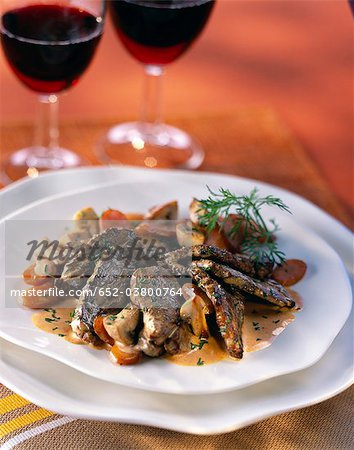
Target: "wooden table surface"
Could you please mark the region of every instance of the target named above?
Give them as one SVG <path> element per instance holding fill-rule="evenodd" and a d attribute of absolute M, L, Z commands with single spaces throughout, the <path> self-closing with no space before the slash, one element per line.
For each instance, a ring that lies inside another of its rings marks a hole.
<path fill-rule="evenodd" d="M 253 105 L 273 107 L 289 125 L 313 159 L 333 189 L 349 210 L 354 207 L 352 178 L 353 172 L 353 102 L 352 97 L 353 65 L 353 22 L 347 2 L 339 0 L 328 1 L 252 0 L 243 1 L 219 0 L 212 19 L 202 37 L 191 51 L 169 68 L 165 86 L 165 109 L 168 116 L 186 116 L 225 111 Z M 79 84 L 62 98 L 62 119 L 112 119 L 123 116 L 135 117 L 138 107 L 141 90 L 141 70 L 118 42 L 109 23 L 105 35 L 93 63 Z M 4 123 L 34 119 L 35 97 L 16 81 L 1 54 L 0 61 L 0 121 Z"/>

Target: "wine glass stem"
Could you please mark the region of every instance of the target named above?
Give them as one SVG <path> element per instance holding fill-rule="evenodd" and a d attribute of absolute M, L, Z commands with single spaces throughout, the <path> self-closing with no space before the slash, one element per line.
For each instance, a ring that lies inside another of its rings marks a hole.
<path fill-rule="evenodd" d="M 161 123 L 161 117 L 162 83 L 162 79 L 164 72 L 164 67 L 156 65 L 146 65 L 144 67 L 145 77 L 143 91 L 143 100 L 141 108 L 141 123 L 152 123 L 157 124 Z"/>
<path fill-rule="evenodd" d="M 49 95 L 39 95 L 38 116 L 35 137 L 35 146 L 45 152 L 48 156 L 58 148 L 59 144 L 58 115 L 58 97 L 53 94 Z"/>

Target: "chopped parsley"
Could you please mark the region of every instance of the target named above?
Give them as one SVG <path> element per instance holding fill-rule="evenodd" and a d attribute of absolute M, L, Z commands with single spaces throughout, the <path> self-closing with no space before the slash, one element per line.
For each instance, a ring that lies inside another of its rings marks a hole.
<path fill-rule="evenodd" d="M 201 366 L 204 365 L 204 361 L 200 358 L 199 358 L 196 364 L 197 366 Z"/>
<path fill-rule="evenodd" d="M 59 337 L 65 337 L 67 335 L 63 334 L 58 334 Z"/>
<path fill-rule="evenodd" d="M 208 340 L 203 338 L 201 338 L 199 343 L 198 344 L 190 343 L 191 350 L 193 350 L 197 349 L 201 350 L 205 344 L 208 344 Z"/>
<path fill-rule="evenodd" d="M 58 329 L 58 327 L 55 327 L 51 330 L 54 331 Z"/>

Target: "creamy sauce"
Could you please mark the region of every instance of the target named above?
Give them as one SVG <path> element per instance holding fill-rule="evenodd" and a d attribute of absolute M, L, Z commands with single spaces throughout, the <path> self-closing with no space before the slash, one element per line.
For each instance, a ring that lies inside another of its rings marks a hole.
<path fill-rule="evenodd" d="M 287 289 L 296 302 L 296 306 L 292 309 L 284 308 L 257 303 L 249 302 L 245 304 L 245 315 L 242 333 L 245 352 L 254 352 L 265 348 L 271 345 L 274 340 L 289 324 L 295 320 L 295 313 L 302 309 L 302 301 L 299 295 L 295 291 Z M 210 336 L 206 339 L 200 339 L 191 334 L 190 351 L 175 355 L 165 355 L 165 359 L 170 362 L 180 365 L 197 366 L 212 364 L 225 359 L 231 359 L 224 349 L 222 341 L 214 337 Z M 49 308 L 33 314 L 32 321 L 35 326 L 48 333 L 55 334 L 69 342 L 74 344 L 87 345 L 78 338 L 72 330 L 70 325 L 74 309 L 70 308 Z M 90 348 L 110 350 L 110 347 L 105 344 L 101 346 L 96 346 L 88 344 Z"/>
<path fill-rule="evenodd" d="M 44 331 L 53 334 L 57 335 L 65 340 L 74 344 L 84 344 L 73 332 L 70 325 L 72 318 L 74 310 L 67 308 L 59 308 L 55 309 L 50 308 L 34 313 L 32 317 L 32 321 L 35 326 Z"/>
<path fill-rule="evenodd" d="M 190 366 L 212 364 L 221 360 L 229 358 L 227 354 L 223 349 L 221 345 L 218 340 L 213 337 L 209 337 L 205 341 L 204 339 L 200 339 L 193 335 L 191 335 L 191 343 L 190 341 L 191 349 L 189 352 L 173 355 L 169 355 L 165 356 L 165 359 L 173 363 L 181 365 L 186 365 Z"/>
<path fill-rule="evenodd" d="M 300 296 L 293 290 L 287 289 L 296 302 L 296 306 L 292 309 L 279 307 L 257 303 L 249 302 L 245 305 L 245 316 L 242 331 L 242 335 L 245 352 L 254 352 L 268 347 L 285 328 L 288 325 L 295 320 L 295 313 L 301 310 L 303 304 Z M 196 337 L 192 335 L 191 346 L 191 351 L 176 355 L 164 357 L 170 362 L 181 365 L 203 365 L 210 364 L 227 359 L 236 361 L 227 354 L 223 347 L 222 341 L 210 336 L 206 341 L 200 340 Z"/>

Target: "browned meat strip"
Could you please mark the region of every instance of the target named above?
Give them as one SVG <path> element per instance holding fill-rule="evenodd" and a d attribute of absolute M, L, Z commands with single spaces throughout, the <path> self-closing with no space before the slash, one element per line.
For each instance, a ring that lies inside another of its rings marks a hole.
<path fill-rule="evenodd" d="M 233 287 L 244 292 L 255 296 L 267 302 L 283 307 L 287 307 L 291 308 L 295 306 L 295 302 L 283 286 L 273 280 L 261 281 L 256 280 L 236 270 L 210 260 L 205 259 L 194 262 L 198 267 L 215 276 L 231 287 Z"/>
<path fill-rule="evenodd" d="M 251 276 L 263 279 L 271 274 L 273 267 L 273 263 L 265 264 L 260 264 L 256 265 L 247 255 L 238 254 L 234 254 L 226 250 L 213 246 L 203 244 L 201 245 L 196 245 L 192 247 L 192 255 L 193 259 L 205 259 L 207 258 L 226 265 L 241 272 Z"/>
<path fill-rule="evenodd" d="M 176 250 L 169 252 L 165 255 L 164 262 L 174 274 L 178 275 L 183 276 L 187 275 L 189 271 L 189 266 L 192 260 L 192 249 L 189 247 L 183 247 Z"/>
<path fill-rule="evenodd" d="M 180 287 L 174 275 L 167 269 L 157 266 L 139 268 L 133 273 L 131 281 L 131 289 L 132 291 L 131 300 L 134 305 L 142 309 L 144 326 L 139 338 L 138 347 L 141 343 L 141 350 L 150 356 L 160 355 L 159 348 L 164 346 L 166 342 L 176 331 L 179 326 L 179 310 L 181 302 L 179 296 L 172 293 L 172 288 L 176 293 Z M 143 293 L 142 289 L 150 290 L 151 294 Z M 156 293 L 161 291 L 162 295 Z M 165 293 L 164 288 L 167 288 Z"/>
<path fill-rule="evenodd" d="M 217 262 L 222 263 L 245 274 L 262 279 L 264 279 L 271 274 L 273 267 L 273 263 L 261 264 L 256 265 L 247 255 L 237 254 L 233 254 L 229 251 L 218 248 L 218 247 L 202 244 L 189 247 L 184 247 L 170 252 L 165 255 L 164 261 L 175 274 L 180 275 L 185 275 L 188 271 L 188 266 L 192 259 L 203 259 L 207 258 Z"/>
<path fill-rule="evenodd" d="M 61 277 L 55 280 L 55 284 L 59 289 L 63 289 L 67 293 L 70 289 L 75 290 L 82 289 L 86 284 L 88 280 L 92 275 L 98 262 L 107 251 L 113 251 L 119 247 L 126 248 L 133 245 L 136 238 L 135 233 L 130 230 L 114 228 L 110 228 L 99 234 L 94 236 L 85 243 L 81 245 L 75 254 L 75 256 L 66 263 L 62 272 Z"/>
<path fill-rule="evenodd" d="M 242 330 L 244 315 L 244 305 L 242 293 L 236 292 L 233 295 L 229 293 L 214 280 L 203 270 L 199 268 L 196 262 L 192 262 L 191 273 L 198 285 L 207 295 L 214 304 L 217 325 L 224 340 L 227 351 L 232 357 L 241 359 L 243 355 Z"/>

